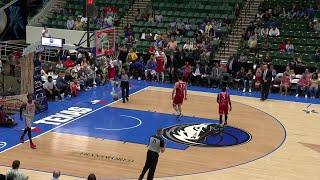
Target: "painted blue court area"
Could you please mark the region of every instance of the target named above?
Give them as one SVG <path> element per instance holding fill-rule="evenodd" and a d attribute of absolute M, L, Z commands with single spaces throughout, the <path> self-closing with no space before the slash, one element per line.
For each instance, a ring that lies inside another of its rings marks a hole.
<path fill-rule="evenodd" d="M 190 122 L 195 123 L 212 123 L 212 120 L 189 117 L 184 117 L 180 119 L 182 120 L 177 123 L 176 116 L 168 114 L 164 114 L 158 113 L 141 111 L 124 109 L 114 108 L 104 108 L 98 111 L 80 119 L 74 122 L 55 130 L 55 132 L 65 133 L 107 139 L 119 141 L 123 142 L 127 142 L 139 144 L 143 144 L 147 145 L 149 142 L 149 137 L 155 134 L 156 130 L 160 128 L 168 127 L 174 125 L 178 123 L 186 123 Z M 187 148 L 188 146 L 168 141 L 166 145 L 167 148 L 170 148 L 183 150 Z"/>
<path fill-rule="evenodd" d="M 211 123 L 218 122 L 213 120 L 190 117 L 183 117 L 179 123 L 174 115 L 151 112 L 123 109 L 108 107 L 112 102 L 111 89 L 111 84 L 100 87 L 94 88 L 86 92 L 82 92 L 77 98 L 69 98 L 56 102 L 49 102 L 49 110 L 43 113 L 36 115 L 33 125 L 34 129 L 33 134 L 34 137 L 42 135 L 49 132 L 56 132 L 119 141 L 125 143 L 131 143 L 147 145 L 150 136 L 154 134 L 158 128 L 164 128 L 184 124 L 196 124 Z M 19 138 L 25 125 L 20 119 L 18 115 L 14 115 L 14 119 L 18 122 L 18 126 L 11 128 L 0 128 L 0 153 L 5 151 L 19 144 Z M 226 146 L 233 145 L 245 142 L 249 138 L 247 134 L 238 129 L 230 127 L 226 129 L 223 137 L 219 136 L 210 137 L 206 139 L 206 143 L 215 146 Z M 155 86 L 159 87 L 172 88 L 173 84 L 162 84 L 139 81 L 133 81 L 130 93 L 135 93 L 150 86 Z M 275 94 L 271 94 L 269 98 L 274 99 L 312 103 L 319 103 L 317 99 L 308 99 L 291 97 L 286 100 Z M 167 140 L 167 147 L 179 150 L 185 150 L 189 145 Z M 197 87 L 189 87 L 190 90 L 217 93 L 219 89 L 212 89 Z M 230 94 L 235 95 L 245 96 L 248 95 L 238 91 L 229 90 Z M 250 95 L 252 97 L 259 97 L 259 93 L 255 92 Z"/>

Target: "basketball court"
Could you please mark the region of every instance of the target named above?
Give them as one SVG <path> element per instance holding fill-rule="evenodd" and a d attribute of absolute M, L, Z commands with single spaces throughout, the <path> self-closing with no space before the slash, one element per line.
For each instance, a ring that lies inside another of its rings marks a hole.
<path fill-rule="evenodd" d="M 166 153 L 161 154 L 155 177 L 162 179 L 247 179 L 285 179 L 290 180 L 297 179 L 319 180 L 320 176 L 319 170 L 320 166 L 320 112 L 319 99 L 309 99 L 290 97 L 282 97 L 276 94 L 271 94 L 270 100 L 263 102 L 259 101 L 259 93 L 241 93 L 230 89 L 233 108 L 229 118 L 229 124 L 223 131 L 200 142 L 192 141 L 199 132 L 205 130 L 207 123 L 218 123 L 216 96 L 219 90 L 196 87 L 190 87 L 188 93 L 188 100 L 184 103 L 183 110 L 184 115 L 179 122 L 173 112 L 171 98 L 172 85 L 166 85 L 141 81 L 132 81 L 130 101 L 126 103 L 112 100 L 110 85 L 95 88 L 81 94 L 77 97 L 57 102 L 49 102 L 49 111 L 37 115 L 33 125 L 33 133 L 37 146 L 36 150 L 29 149 L 29 143 L 19 144 L 19 136 L 23 128 L 22 122 L 13 129 L 1 129 L 0 136 L 0 170 L 4 172 L 9 169 L 13 160 L 19 159 L 23 170 L 33 180 L 49 179 L 53 170 L 60 169 L 63 175 L 62 179 L 81 179 L 86 177 L 89 173 L 94 172 L 99 179 L 137 179 L 144 165 L 149 137 L 155 133 L 158 128 L 165 128 Z M 20 122 L 19 117 L 15 116 L 16 120 Z"/>

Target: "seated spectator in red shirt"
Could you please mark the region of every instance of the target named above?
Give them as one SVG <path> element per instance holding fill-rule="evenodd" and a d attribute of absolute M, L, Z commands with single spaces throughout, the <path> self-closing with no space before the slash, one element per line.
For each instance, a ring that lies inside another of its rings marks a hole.
<path fill-rule="evenodd" d="M 148 48 L 148 55 L 154 55 L 156 51 L 155 47 L 152 45 Z"/>
<path fill-rule="evenodd" d="M 304 94 L 307 99 L 307 91 L 309 87 L 310 83 L 310 79 L 308 77 L 306 73 L 305 72 L 299 80 L 297 84 L 296 95 L 296 97 L 298 97 L 300 93 Z"/>
<path fill-rule="evenodd" d="M 80 90 L 80 85 L 78 83 L 76 78 L 73 78 L 71 83 L 70 84 L 71 97 L 72 95 L 74 97 L 78 95 L 78 91 Z"/>
<path fill-rule="evenodd" d="M 287 45 L 286 40 L 283 40 L 283 42 L 279 44 L 279 48 L 280 52 L 286 52 L 286 43 Z"/>
<path fill-rule="evenodd" d="M 74 60 L 71 60 L 70 56 L 67 56 L 67 59 L 64 63 L 64 67 L 66 67 L 68 69 L 74 67 L 75 65 L 73 61 Z"/>
<path fill-rule="evenodd" d="M 282 79 L 281 77 L 280 90 L 280 94 L 283 95 L 287 95 L 288 90 L 290 87 L 290 83 L 291 85 L 290 80 L 290 75 L 288 73 L 284 73 Z M 284 89 L 284 93 L 283 91 Z"/>

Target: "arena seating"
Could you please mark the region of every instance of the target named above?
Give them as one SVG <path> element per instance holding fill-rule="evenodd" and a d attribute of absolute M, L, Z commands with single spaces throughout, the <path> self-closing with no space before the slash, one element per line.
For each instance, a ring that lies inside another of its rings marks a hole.
<path fill-rule="evenodd" d="M 169 23 L 175 20 L 179 20 L 183 22 L 190 22 L 193 27 L 193 31 L 189 31 L 186 36 L 177 38 L 177 42 L 179 43 L 179 47 L 182 47 L 187 40 L 195 38 L 194 31 L 197 30 L 199 24 L 203 22 L 204 18 L 208 15 L 212 19 L 228 19 L 233 23 L 236 18 L 234 12 L 234 8 L 237 3 L 242 6 L 244 2 L 243 0 L 200 0 L 202 1 L 194 0 L 187 1 L 179 0 L 152 0 L 149 4 L 149 13 L 154 12 L 158 12 L 163 15 L 163 21 L 158 24 L 153 24 L 143 21 L 136 21 L 133 25 L 134 29 L 132 30 L 138 39 L 140 34 L 147 29 L 153 34 L 158 33 L 165 34 L 169 26 Z M 142 52 L 146 50 L 150 43 L 143 41 L 139 41 L 137 44 L 137 48 L 138 52 Z M 225 36 L 231 30 L 226 27 L 221 27 L 220 32 Z M 217 48 L 221 41 L 213 41 L 211 44 Z"/>
<path fill-rule="evenodd" d="M 316 48 L 320 46 L 320 42 L 318 38 L 320 37 L 320 32 L 307 32 L 308 21 L 303 19 L 296 20 L 284 22 L 287 20 L 283 19 L 280 22 L 280 27 L 281 35 L 278 37 L 269 37 L 269 41 L 271 45 L 270 50 L 270 55 L 273 60 L 275 65 L 286 65 L 291 60 L 295 57 L 299 57 L 309 66 L 313 66 L 317 65 L 313 61 L 313 56 Z M 285 39 L 291 39 L 293 44 L 295 48 L 295 54 L 280 53 L 278 46 Z M 263 55 L 266 52 L 260 51 Z"/>
<path fill-rule="evenodd" d="M 296 18 L 292 19 L 280 17 L 276 19 L 276 23 L 280 31 L 280 36 L 276 37 L 268 37 L 268 41 L 270 44 L 269 50 L 263 50 L 262 46 L 264 41 L 264 37 L 260 37 L 258 40 L 258 47 L 260 56 L 257 61 L 262 62 L 262 58 L 268 51 L 272 60 L 272 64 L 279 66 L 284 66 L 286 65 L 295 58 L 301 58 L 306 65 L 310 67 L 316 67 L 317 65 L 313 58 L 315 51 L 315 49 L 320 47 L 320 43 L 319 39 L 320 35 L 320 32 L 314 32 L 310 31 L 309 26 L 309 19 L 305 18 Z M 309 7 L 309 4 L 314 5 L 315 1 L 309 1 L 305 2 L 296 0 L 269 0 L 265 6 L 269 8 L 273 8 L 279 5 L 287 10 L 290 10 L 292 6 L 292 3 L 295 3 L 298 9 L 304 9 L 305 7 Z M 294 54 L 282 53 L 279 50 L 279 44 L 286 39 L 291 40 L 294 47 Z M 255 59 L 251 53 L 251 57 L 248 49 L 244 49 L 245 54 L 249 54 L 249 59 Z M 320 18 L 320 12 L 316 12 L 315 17 Z"/>
<path fill-rule="evenodd" d="M 97 0 L 96 2 L 95 0 L 95 5 L 97 14 L 101 14 L 105 7 L 116 7 L 117 9 L 117 17 L 121 18 L 125 15 L 126 11 L 128 11 L 133 0 Z M 59 13 L 55 14 L 51 17 L 49 17 L 45 23 L 48 27 L 56 28 L 60 28 L 62 29 L 66 28 L 66 24 L 68 17 L 67 13 L 62 12 L 64 13 Z M 62 10 L 66 11 L 70 9 L 73 13 L 73 18 L 74 20 L 79 16 L 83 15 L 83 4 L 77 0 L 70 0 L 68 4 L 67 1 L 62 1 Z M 92 21 L 90 23 L 90 30 L 96 30 L 101 29 L 101 26 L 97 25 L 96 22 Z"/>

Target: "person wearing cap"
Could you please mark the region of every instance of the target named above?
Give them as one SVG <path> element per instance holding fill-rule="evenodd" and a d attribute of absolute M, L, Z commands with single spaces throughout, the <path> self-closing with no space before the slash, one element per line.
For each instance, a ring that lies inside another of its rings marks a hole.
<path fill-rule="evenodd" d="M 156 168 L 158 161 L 159 153 L 161 152 L 162 154 L 165 150 L 165 143 L 162 137 L 163 133 L 163 129 L 158 129 L 157 132 L 157 134 L 150 137 L 147 154 L 147 156 L 144 168 L 143 169 L 139 178 L 139 180 L 142 180 L 146 172 L 148 171 L 148 173 L 147 180 L 151 180 L 153 179 Z"/>

